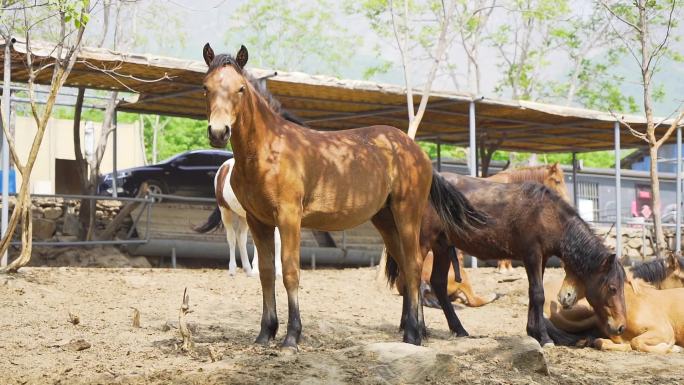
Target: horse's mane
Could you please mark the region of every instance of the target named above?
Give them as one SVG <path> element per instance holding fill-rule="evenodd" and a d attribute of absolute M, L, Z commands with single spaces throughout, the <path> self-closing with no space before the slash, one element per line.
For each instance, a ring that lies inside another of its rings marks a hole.
<path fill-rule="evenodd" d="M 586 276 L 598 270 L 605 260 L 613 254 L 604 244 L 601 238 L 597 236 L 571 205 L 547 186 L 532 182 L 521 183 L 521 191 L 527 197 L 536 201 L 548 200 L 557 207 L 558 214 L 563 219 L 564 225 L 563 232 L 560 244 L 560 253 L 564 263 L 580 277 Z M 624 269 L 611 269 L 615 275 L 615 270 L 619 270 L 624 277 Z M 605 279 L 612 278 L 606 275 Z"/>
<path fill-rule="evenodd" d="M 651 261 L 645 262 L 635 266 L 630 269 L 631 273 L 635 277 L 651 283 L 661 283 L 667 276 L 667 268 L 666 260 L 658 258 Z M 684 266 L 684 257 L 678 257 L 678 259 L 680 266 Z"/>
<path fill-rule="evenodd" d="M 236 60 L 232 55 L 226 54 L 217 54 L 210 64 L 207 73 L 209 73 L 216 69 L 226 65 L 230 65 L 240 74 L 247 79 L 252 86 L 267 104 L 274 114 L 278 115 L 287 120 L 302 126 L 306 126 L 306 124 L 300 119 L 282 107 L 282 105 L 273 95 L 268 89 L 266 80 L 262 78 L 256 78 L 247 71 L 240 67 Z"/>
<path fill-rule="evenodd" d="M 502 171 L 498 173 L 493 176 L 494 177 L 498 175 L 504 175 L 508 176 L 511 182 L 515 183 L 519 183 L 529 181 L 543 182 L 548 175 L 549 165 L 542 165 L 540 166 L 533 166 L 519 167 L 511 169 L 507 169 Z"/>

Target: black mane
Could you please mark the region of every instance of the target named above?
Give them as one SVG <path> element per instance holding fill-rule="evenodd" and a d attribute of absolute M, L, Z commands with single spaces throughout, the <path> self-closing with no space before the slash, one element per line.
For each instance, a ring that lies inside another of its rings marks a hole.
<path fill-rule="evenodd" d="M 632 275 L 636 278 L 642 279 L 647 282 L 656 284 L 662 282 L 667 277 L 667 264 L 665 259 L 658 258 L 651 261 L 645 262 L 631 268 Z M 680 266 L 684 266 L 684 257 L 678 257 L 678 259 Z"/>
<path fill-rule="evenodd" d="M 268 89 L 267 86 L 266 78 L 256 78 L 240 66 L 232 55 L 226 54 L 219 54 L 214 57 L 208 68 L 207 74 L 218 68 L 228 65 L 232 66 L 237 72 L 246 78 L 261 97 L 263 98 L 274 113 L 281 116 L 284 119 L 302 126 L 306 126 L 306 124 L 300 119 L 282 107 L 281 103 L 276 99 Z"/>
<path fill-rule="evenodd" d="M 522 192 L 529 198 L 538 201 L 548 199 L 557 207 L 559 216 L 564 224 L 563 232 L 560 244 L 560 256 L 564 263 L 581 278 L 591 275 L 600 269 L 602 265 L 613 253 L 606 247 L 601 238 L 597 236 L 589 226 L 579 215 L 575 209 L 561 197 L 545 185 L 531 182 L 526 182 L 521 185 Z M 609 269 L 615 274 L 624 274 L 624 269 Z M 613 278 L 607 275 L 605 279 Z"/>

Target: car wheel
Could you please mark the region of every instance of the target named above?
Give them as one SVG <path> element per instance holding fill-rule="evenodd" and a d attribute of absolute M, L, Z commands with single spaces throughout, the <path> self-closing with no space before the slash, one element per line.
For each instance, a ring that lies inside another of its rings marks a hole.
<path fill-rule="evenodd" d="M 142 182 L 147 184 L 148 188 L 148 192 L 152 194 L 166 194 L 167 192 L 166 188 L 165 188 L 164 184 L 156 180 L 148 180 L 144 182 Z M 156 202 L 161 202 L 163 198 L 157 197 L 154 198 Z"/>

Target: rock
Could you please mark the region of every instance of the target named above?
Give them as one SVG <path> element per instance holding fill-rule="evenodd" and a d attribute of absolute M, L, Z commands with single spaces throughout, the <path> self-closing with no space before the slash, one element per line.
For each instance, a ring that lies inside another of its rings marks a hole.
<path fill-rule="evenodd" d="M 51 239 L 56 229 L 56 223 L 52 220 L 40 218 L 34 218 L 32 222 L 33 230 L 33 234 L 37 239 L 42 240 L 46 240 Z"/>
<path fill-rule="evenodd" d="M 632 238 L 627 242 L 627 246 L 628 246 L 631 248 L 636 249 L 642 246 L 642 242 L 640 238 Z"/>
<path fill-rule="evenodd" d="M 62 346 L 63 349 L 73 351 L 81 351 L 87 349 L 91 347 L 90 343 L 83 339 L 73 339 L 68 343 Z"/>
<path fill-rule="evenodd" d="M 63 212 L 61 208 L 57 207 L 49 207 L 44 209 L 43 214 L 46 219 L 50 219 L 53 220 L 57 219 L 62 216 Z"/>
<path fill-rule="evenodd" d="M 80 223 L 77 216 L 73 214 L 66 214 L 64 217 L 64 221 L 62 229 L 62 234 L 67 235 L 78 236 L 80 231 Z"/>
<path fill-rule="evenodd" d="M 31 209 L 32 214 L 33 218 L 42 218 L 43 216 L 43 210 L 41 207 L 33 206 Z"/>
<path fill-rule="evenodd" d="M 628 248 L 627 250 L 627 254 L 625 255 L 631 259 L 638 259 L 641 257 L 641 253 L 637 250 L 632 248 Z"/>
<path fill-rule="evenodd" d="M 152 266 L 149 261 L 146 257 L 142 256 L 135 257 L 131 256 L 132 257 L 128 257 L 130 264 L 131 267 L 136 268 L 151 268 Z"/>
<path fill-rule="evenodd" d="M 549 375 L 549 370 L 544 351 L 538 342 L 534 338 L 527 336 L 522 337 L 512 337 L 507 339 L 510 344 L 511 350 L 503 352 L 503 357 L 513 364 L 511 365 L 521 371 L 534 372 L 541 374 Z"/>
<path fill-rule="evenodd" d="M 646 257 L 650 257 L 654 256 L 654 251 L 651 247 L 647 246 L 643 248 L 642 249 L 642 254 Z"/>
<path fill-rule="evenodd" d="M 368 355 L 370 359 L 377 361 L 377 365 L 373 366 L 373 371 L 387 383 L 423 383 L 427 377 L 433 378 L 445 375 L 449 371 L 449 366 L 453 361 L 453 356 L 449 354 L 438 354 L 432 349 L 420 346 L 397 342 L 385 342 L 381 343 L 374 343 L 361 347 L 364 354 Z M 347 352 L 347 354 L 353 354 L 353 352 Z"/>

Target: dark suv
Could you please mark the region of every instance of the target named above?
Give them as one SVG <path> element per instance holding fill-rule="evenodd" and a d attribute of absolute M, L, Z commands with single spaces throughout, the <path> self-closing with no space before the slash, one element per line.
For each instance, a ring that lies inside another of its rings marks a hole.
<path fill-rule="evenodd" d="M 214 197 L 214 177 L 221 164 L 234 156 L 231 152 L 220 150 L 196 150 L 179 154 L 157 164 L 121 170 L 117 171 L 117 191 L 119 196 L 135 196 L 143 182 L 148 182 L 149 191 L 155 193 L 203 197 Z M 112 180 L 113 176 L 111 173 L 102 176 L 98 189 L 99 195 L 112 195 Z"/>

